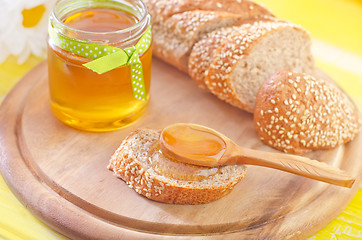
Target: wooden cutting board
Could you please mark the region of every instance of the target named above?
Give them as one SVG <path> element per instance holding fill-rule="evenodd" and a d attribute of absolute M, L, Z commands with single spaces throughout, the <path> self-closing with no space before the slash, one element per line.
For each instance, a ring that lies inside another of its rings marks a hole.
<path fill-rule="evenodd" d="M 197 88 L 195 83 L 186 75 L 154 58 L 153 64 L 151 98 L 148 110 L 143 117 L 131 126 L 118 131 L 107 133 L 88 133 L 75 130 L 60 123 L 51 112 L 48 101 L 47 64 L 43 63 L 30 72 L 14 89 L 6 98 L 0 109 L 0 142 L 1 172 L 8 185 L 25 206 L 51 227 L 69 237 L 76 239 L 269 239 L 303 239 L 313 234 L 326 225 L 344 209 L 358 190 L 359 180 L 351 189 L 330 185 L 276 170 L 261 167 L 249 166 L 246 178 L 234 188 L 231 194 L 215 202 L 202 205 L 176 205 L 160 203 L 149 200 L 133 191 L 121 180 L 115 177 L 106 167 L 110 157 L 126 135 L 140 127 L 162 128 L 169 124 L 177 122 L 190 122 L 205 125 L 223 133 L 242 146 L 269 151 L 275 151 L 262 143 L 257 137 L 253 126 L 252 115 L 226 104 L 207 92 Z M 361 175 L 362 138 L 360 134 L 354 141 L 331 151 L 317 151 L 307 155 L 346 171 L 357 178 Z"/>

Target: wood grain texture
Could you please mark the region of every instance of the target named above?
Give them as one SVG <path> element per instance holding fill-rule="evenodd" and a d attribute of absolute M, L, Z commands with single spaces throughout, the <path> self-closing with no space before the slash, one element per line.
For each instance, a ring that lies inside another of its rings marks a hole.
<path fill-rule="evenodd" d="M 276 170 L 253 166 L 248 167 L 247 177 L 236 186 L 231 194 L 215 202 L 202 205 L 172 205 L 151 201 L 139 195 L 131 189 L 121 180 L 115 177 L 106 167 L 110 157 L 126 135 L 140 127 L 162 128 L 174 122 L 191 122 L 207 126 L 224 134 L 241 146 L 268 151 L 275 151 L 265 145 L 258 139 L 254 129 L 252 115 L 230 106 L 208 93 L 198 88 L 186 75 L 154 58 L 152 77 L 151 98 L 149 107 L 145 115 L 130 127 L 112 133 L 88 133 L 75 130 L 63 125 L 52 114 L 48 102 L 47 65 L 43 63 L 29 73 L 6 98 L 0 109 L 0 141 L 1 173 L 9 186 L 22 203 L 46 223 L 58 231 L 73 239 L 283 239 L 303 239 L 311 235 L 327 224 L 343 210 L 354 196 L 358 189 L 362 166 L 360 159 L 362 143 L 361 134 L 352 142 L 333 150 L 312 152 L 307 156 L 340 168 L 358 179 L 352 189 L 330 185 Z"/>

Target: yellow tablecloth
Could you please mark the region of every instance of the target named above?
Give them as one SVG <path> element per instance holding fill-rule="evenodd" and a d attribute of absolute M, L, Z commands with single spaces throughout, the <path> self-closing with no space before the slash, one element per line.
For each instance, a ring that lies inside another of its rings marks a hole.
<path fill-rule="evenodd" d="M 354 100 L 362 111 L 362 0 L 310 0 L 298 1 L 276 0 L 256 0 L 270 8 L 278 17 L 300 24 L 311 32 L 313 39 L 313 50 L 317 65 L 335 79 Z M 50 229 L 30 213 L 25 207 L 21 205 L 8 188 L 0 176 L 0 239 L 11 240 L 68 239 Z M 362 239 L 362 190 L 361 188 L 348 207 L 331 223 L 309 239 L 326 239 L 337 240 Z M 43 59 L 31 57 L 22 65 L 17 65 L 15 57 L 10 57 L 6 62 L 0 65 L 0 103 L 16 82 L 31 69 Z"/>

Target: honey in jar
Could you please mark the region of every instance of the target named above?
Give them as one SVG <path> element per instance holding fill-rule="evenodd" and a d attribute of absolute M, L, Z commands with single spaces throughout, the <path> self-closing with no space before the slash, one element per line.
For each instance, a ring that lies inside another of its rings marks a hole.
<path fill-rule="evenodd" d="M 55 116 L 64 123 L 78 129 L 89 131 L 106 131 L 118 129 L 131 123 L 140 117 L 145 110 L 149 99 L 152 53 L 151 46 L 139 56 L 142 66 L 145 91 L 145 99 L 139 99 L 134 96 L 131 80 L 131 70 L 129 65 L 124 65 L 101 74 L 95 72 L 82 65 L 93 60 L 93 59 L 78 55 L 76 51 L 70 52 L 56 45 L 51 37 L 49 37 L 48 46 L 48 61 L 50 104 Z M 150 18 L 144 5 L 140 0 L 130 0 L 126 2 L 113 0 L 104 1 L 88 0 L 60 0 L 56 4 L 51 14 L 49 28 L 63 36 L 87 43 L 98 44 L 101 52 L 104 46 L 111 46 L 123 49 L 135 46 L 150 25 Z M 86 49 L 76 49 L 81 52 Z"/>

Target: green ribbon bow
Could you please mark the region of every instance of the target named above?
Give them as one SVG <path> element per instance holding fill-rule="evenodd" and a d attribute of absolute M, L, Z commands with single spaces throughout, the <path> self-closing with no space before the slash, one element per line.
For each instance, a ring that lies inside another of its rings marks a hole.
<path fill-rule="evenodd" d="M 150 25 L 135 46 L 123 49 L 111 46 L 105 45 L 86 43 L 80 40 L 67 37 L 61 34 L 56 33 L 54 29 L 49 25 L 49 36 L 55 45 L 62 49 L 83 57 L 89 58 L 94 60 L 82 65 L 88 68 L 99 74 L 102 74 L 120 66 L 130 66 L 131 74 L 131 79 L 133 95 L 136 99 L 146 101 L 146 92 L 143 75 L 143 68 L 139 56 L 146 52 L 150 45 L 152 40 L 151 27 Z"/>

